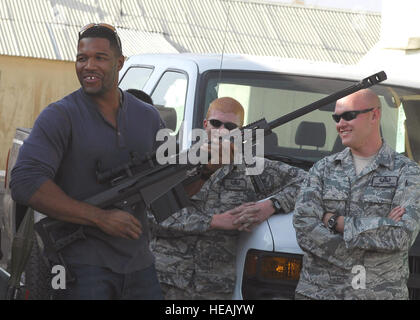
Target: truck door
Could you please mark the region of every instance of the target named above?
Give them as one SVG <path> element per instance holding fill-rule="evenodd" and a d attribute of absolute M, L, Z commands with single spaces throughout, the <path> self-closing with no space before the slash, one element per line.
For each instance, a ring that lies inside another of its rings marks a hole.
<path fill-rule="evenodd" d="M 179 134 L 182 127 L 183 134 L 178 136 L 183 139 L 179 143 L 183 149 L 188 148 L 190 143 L 187 138 L 193 126 L 194 107 L 195 91 L 196 93 L 198 68 L 195 62 L 185 59 L 179 59 L 172 57 L 157 56 L 149 59 L 143 59 L 144 65 L 134 65 L 129 67 L 120 83 L 120 87 L 123 89 L 133 88 L 142 90 L 150 95 L 153 99 L 154 105 L 159 111 L 166 124 L 169 129 L 173 130 L 174 134 Z"/>

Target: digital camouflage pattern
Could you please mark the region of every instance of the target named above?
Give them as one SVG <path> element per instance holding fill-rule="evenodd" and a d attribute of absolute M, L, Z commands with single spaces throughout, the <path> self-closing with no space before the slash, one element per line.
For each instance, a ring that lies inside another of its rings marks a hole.
<path fill-rule="evenodd" d="M 280 201 L 284 212 L 292 212 L 300 186 L 306 175 L 305 171 L 280 162 L 264 159 L 264 170 L 260 176 L 245 175 L 245 165 L 226 165 L 217 170 L 205 183 L 197 194 L 191 197 L 192 206 L 181 210 L 170 217 L 159 225 L 154 222 L 154 218 L 150 214 L 151 227 L 154 237 L 151 241 L 151 247 L 156 259 L 156 266 L 159 278 L 167 298 L 178 299 L 228 299 L 232 297 L 235 281 L 235 262 L 238 231 L 209 230 L 211 219 L 214 214 L 219 214 L 248 202 L 260 200 L 273 195 Z M 260 185 L 266 190 L 258 190 L 254 180 L 260 179 Z"/>
<path fill-rule="evenodd" d="M 296 292 L 305 296 L 316 299 L 408 299 L 407 279 L 409 274 L 408 259 L 408 251 L 415 240 L 419 230 L 420 206 L 420 169 L 418 165 L 407 158 L 397 153 L 384 143 L 375 159 L 356 176 L 352 155 L 349 147 L 340 153 L 319 160 L 309 172 L 298 198 L 295 209 L 294 220 L 298 243 L 305 252 L 302 270 Z M 333 234 L 321 223 L 324 212 L 337 213 L 344 216 L 344 234 Z M 352 281 L 356 275 L 351 269 L 358 265 L 363 266 L 366 271 L 365 289 L 353 289 Z M 404 207 L 406 212 L 398 223 L 387 217 L 392 209 L 398 206 Z"/>

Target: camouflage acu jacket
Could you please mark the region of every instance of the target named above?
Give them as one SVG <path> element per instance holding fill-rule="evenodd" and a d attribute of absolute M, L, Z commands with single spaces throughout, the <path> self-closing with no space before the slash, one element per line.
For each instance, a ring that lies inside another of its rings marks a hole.
<path fill-rule="evenodd" d="M 294 220 L 298 243 L 305 252 L 302 270 L 296 292 L 315 299 L 408 299 L 407 281 L 409 272 L 408 265 L 408 251 L 415 240 L 419 230 L 420 204 L 420 169 L 418 165 L 397 153 L 384 143 L 375 159 L 356 176 L 351 150 L 347 148 L 342 152 L 320 160 L 310 171 L 303 185 L 295 207 Z M 344 216 L 344 234 L 333 234 L 321 223 L 324 212 L 337 213 Z M 392 208 L 401 206 L 407 209 L 399 223 L 387 218 Z M 366 277 L 355 280 L 363 269 Z"/>
<path fill-rule="evenodd" d="M 233 292 L 235 281 L 235 264 L 236 248 L 238 231 L 209 230 L 211 219 L 214 214 L 219 214 L 247 202 L 260 200 L 274 194 L 281 204 L 285 213 L 293 210 L 295 202 L 300 186 L 306 175 L 305 171 L 280 162 L 264 159 L 264 170 L 261 175 L 253 177 L 245 174 L 245 165 L 226 165 L 219 169 L 207 180 L 198 193 L 191 197 L 192 206 L 179 211 L 159 225 L 152 223 L 152 232 L 154 236 L 151 242 L 152 250 L 156 258 L 156 266 L 160 282 L 184 291 L 183 296 L 174 297 L 181 300 L 185 296 L 193 299 L 214 299 L 230 297 Z M 261 190 L 255 187 L 255 178 L 260 180 Z"/>

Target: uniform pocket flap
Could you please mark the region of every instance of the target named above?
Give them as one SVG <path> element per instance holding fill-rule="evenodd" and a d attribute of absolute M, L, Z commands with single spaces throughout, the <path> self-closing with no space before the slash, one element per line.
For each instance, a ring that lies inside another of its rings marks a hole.
<path fill-rule="evenodd" d="M 362 198 L 362 202 L 380 203 L 391 204 L 392 203 L 395 192 L 395 188 L 393 187 L 368 187 L 365 192 Z"/>
<path fill-rule="evenodd" d="M 342 190 L 341 191 L 338 187 L 330 186 L 326 186 L 324 189 L 322 197 L 325 200 L 331 200 L 340 201 L 344 201 L 348 199 L 348 194 L 346 191 Z"/>

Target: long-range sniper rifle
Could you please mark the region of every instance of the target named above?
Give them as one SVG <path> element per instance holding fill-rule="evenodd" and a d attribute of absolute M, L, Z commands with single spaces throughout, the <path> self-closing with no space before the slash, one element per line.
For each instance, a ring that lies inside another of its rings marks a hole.
<path fill-rule="evenodd" d="M 190 177 L 200 172 L 201 164 L 178 164 L 158 164 L 155 153 L 142 158 L 133 155 L 130 162 L 104 172 L 97 172 L 98 182 L 111 181 L 111 188 L 83 201 L 103 209 L 112 208 L 127 209 L 139 204 L 149 208 L 159 223 L 174 213 L 190 204 L 188 197 L 183 186 L 183 182 Z M 263 129 L 265 136 L 270 134 L 272 129 L 338 100 L 346 96 L 386 80 L 387 75 L 383 71 L 370 76 L 355 84 L 283 116 L 268 123 L 264 118 L 241 128 L 242 132 L 246 129 L 250 129 L 255 133 L 257 129 Z M 67 236 L 54 239 L 50 231 L 60 226 L 70 224 L 49 218 L 45 218 L 35 225 L 36 230 L 42 239 L 46 248 L 57 256 L 61 263 L 65 264 L 59 251 L 64 247 L 77 240 L 85 238 L 91 227 L 77 225 L 76 231 Z"/>

